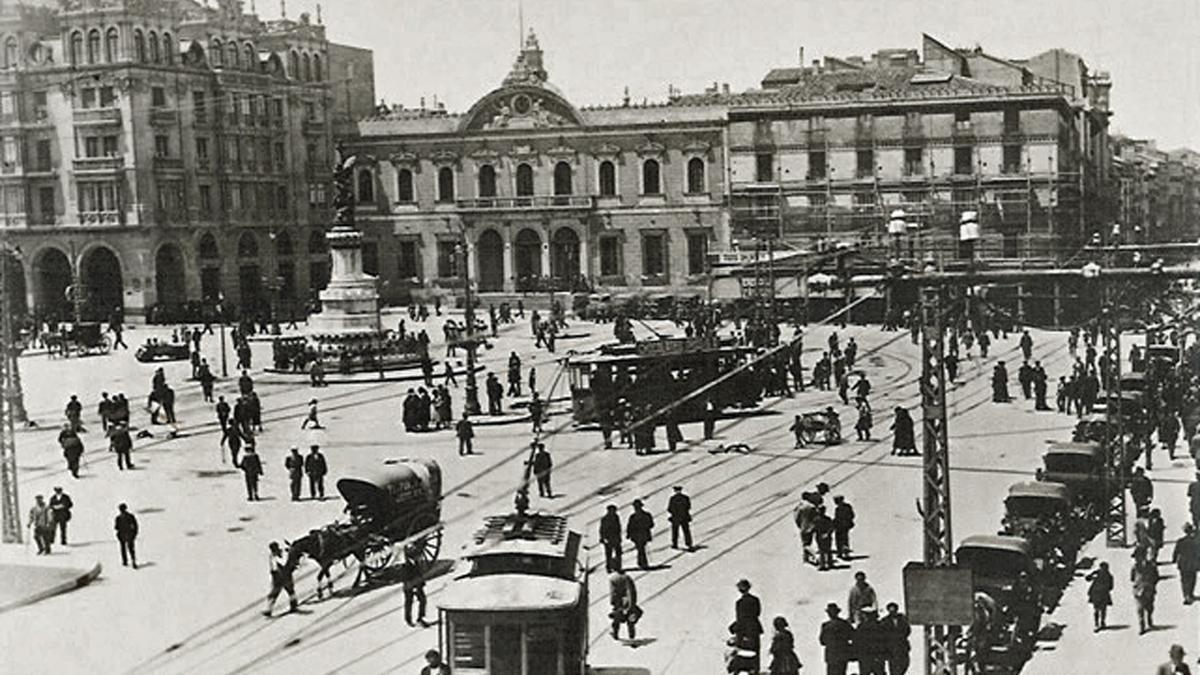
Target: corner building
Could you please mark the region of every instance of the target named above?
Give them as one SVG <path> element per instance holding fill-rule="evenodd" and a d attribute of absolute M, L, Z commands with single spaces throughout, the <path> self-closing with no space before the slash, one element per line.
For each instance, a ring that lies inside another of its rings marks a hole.
<path fill-rule="evenodd" d="M 76 308 L 67 298 L 68 285 L 80 290 L 79 308 L 84 319 L 101 319 L 119 307 L 131 318 L 150 314 L 165 319 L 185 303 L 207 299 L 252 312 L 302 303 L 328 276 L 328 254 L 323 237 L 334 123 L 364 113 L 352 109 L 374 95 L 356 90 L 370 85 L 370 52 L 348 48 L 337 51 L 360 66 L 356 89 L 335 105 L 330 81 L 344 76 L 318 18 L 264 20 L 246 12 L 237 0 L 202 3 L 191 0 L 45 0 L 0 5 L 0 225 L 5 239 L 21 251 L 7 260 L 8 286 L 18 304 L 42 316 L 71 317 Z"/>
<path fill-rule="evenodd" d="M 498 88 L 486 94 L 464 114 L 448 114 L 441 106 L 385 109 L 358 124 L 357 135 L 344 139 L 349 152 L 372 158 L 375 164 L 357 175 L 357 221 L 364 234 L 364 268 L 382 279 L 382 297 L 391 302 L 461 293 L 465 264 L 473 285 L 482 293 L 505 294 L 536 291 L 596 288 L 617 292 L 702 294 L 706 288 L 707 253 L 727 238 L 723 145 L 724 105 L 629 105 L 579 109 L 548 81 L 541 50 L 532 30 L 512 69 Z"/>

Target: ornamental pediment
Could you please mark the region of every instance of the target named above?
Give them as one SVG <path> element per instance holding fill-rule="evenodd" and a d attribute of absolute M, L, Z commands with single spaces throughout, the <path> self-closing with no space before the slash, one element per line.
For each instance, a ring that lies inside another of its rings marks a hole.
<path fill-rule="evenodd" d="M 396 166 L 401 166 L 414 167 L 419 165 L 419 157 L 416 153 L 406 150 L 401 150 L 390 153 L 387 158 L 389 162 Z"/>
<path fill-rule="evenodd" d="M 602 143 L 594 148 L 592 152 L 593 155 L 598 158 L 616 158 L 620 156 L 622 152 L 621 147 L 611 143 Z"/>
<path fill-rule="evenodd" d="M 666 152 L 666 148 L 663 144 L 650 140 L 637 147 L 637 154 L 642 157 L 662 157 Z"/>
<path fill-rule="evenodd" d="M 539 158 L 539 154 L 532 146 L 526 145 L 515 145 L 508 154 L 515 161 L 521 161 L 537 163 Z"/>
<path fill-rule="evenodd" d="M 548 86 L 530 83 L 523 83 L 503 87 L 490 93 L 477 102 L 464 117 L 460 131 L 488 131 L 514 129 L 529 130 L 579 126 L 583 123 L 577 111 L 560 95 Z"/>
<path fill-rule="evenodd" d="M 697 139 L 693 139 L 683 146 L 682 150 L 685 154 L 692 155 L 701 155 L 706 157 L 710 155 L 712 147 L 711 144 L 705 141 Z"/>
<path fill-rule="evenodd" d="M 557 161 L 567 161 L 573 163 L 578 163 L 577 150 L 560 142 L 560 144 L 548 149 L 545 154 L 549 157 Z"/>
<path fill-rule="evenodd" d="M 449 150 L 442 149 L 434 152 L 430 155 L 430 158 L 434 164 L 445 165 L 456 164 L 459 160 L 459 155 L 456 153 Z"/>
<path fill-rule="evenodd" d="M 496 150 L 486 147 L 481 147 L 468 154 L 473 159 L 479 162 L 495 162 L 499 159 L 500 155 Z"/>

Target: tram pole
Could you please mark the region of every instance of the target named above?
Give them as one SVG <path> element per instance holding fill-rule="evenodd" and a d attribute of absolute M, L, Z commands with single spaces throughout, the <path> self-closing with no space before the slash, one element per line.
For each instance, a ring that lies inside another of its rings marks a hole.
<path fill-rule="evenodd" d="M 460 224 L 462 238 L 461 242 L 463 278 L 464 282 L 464 310 L 466 327 L 465 332 L 468 341 L 466 346 L 467 352 L 467 367 L 464 411 L 471 416 L 479 415 L 481 411 L 479 402 L 476 375 L 476 352 L 477 342 L 475 336 L 474 300 L 471 287 L 470 266 L 470 258 L 465 224 Z"/>
<path fill-rule="evenodd" d="M 4 543 L 21 543 L 23 536 L 19 509 L 17 464 L 16 457 L 14 419 L 15 415 L 14 402 L 20 394 L 15 388 L 16 358 L 11 311 L 12 304 L 9 296 L 6 272 L 8 248 L 2 248 L 0 254 L 0 288 L 0 297 L 3 301 L 0 310 L 0 347 L 4 353 L 0 355 L 0 498 L 3 507 L 1 515 L 0 538 Z"/>

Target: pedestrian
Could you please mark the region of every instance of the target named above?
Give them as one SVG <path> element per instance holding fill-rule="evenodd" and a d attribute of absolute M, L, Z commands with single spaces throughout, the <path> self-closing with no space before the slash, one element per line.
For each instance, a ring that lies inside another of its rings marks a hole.
<path fill-rule="evenodd" d="M 1088 589 L 1088 600 L 1093 609 L 1093 632 L 1098 632 L 1106 628 L 1106 619 L 1108 607 L 1112 605 L 1111 593 L 1114 587 L 1114 580 L 1107 562 L 1100 562 L 1098 568 L 1084 578 L 1090 582 Z"/>
<path fill-rule="evenodd" d="M 852 506 L 844 500 L 843 496 L 839 495 L 834 497 L 835 506 L 833 520 L 834 524 L 835 542 L 837 554 L 842 560 L 850 560 L 850 531 L 855 527 L 855 512 Z"/>
<path fill-rule="evenodd" d="M 309 403 L 307 416 L 303 421 L 301 425 L 301 430 L 306 429 L 311 424 L 313 429 L 324 429 L 319 420 L 318 413 L 318 399 L 312 398 Z"/>
<path fill-rule="evenodd" d="M 1139 623 L 1139 634 L 1144 634 L 1154 629 L 1153 619 L 1154 605 L 1156 594 L 1156 586 L 1159 579 L 1156 562 L 1142 552 L 1135 550 L 1134 555 L 1134 562 L 1130 575 L 1134 598 L 1136 603 Z"/>
<path fill-rule="evenodd" d="M 1165 529 L 1165 524 L 1160 509 L 1152 507 L 1149 511 L 1147 521 L 1147 531 L 1150 548 L 1150 556 L 1152 560 L 1157 560 L 1164 543 Z"/>
<path fill-rule="evenodd" d="M 223 434 L 220 444 L 223 449 L 227 444 L 230 451 L 231 464 L 235 467 L 240 467 L 239 456 L 245 438 L 239 426 L 235 424 L 229 425 Z M 224 454 L 222 450 L 222 461 L 224 461 Z"/>
<path fill-rule="evenodd" d="M 847 609 L 851 623 L 858 625 L 862 619 L 863 612 L 868 609 L 878 611 L 877 597 L 874 588 L 867 582 L 866 573 L 860 570 L 854 574 L 855 582 L 849 591 Z"/>
<path fill-rule="evenodd" d="M 998 403 L 1006 403 L 1011 401 L 1008 389 L 1008 375 L 1004 361 L 998 361 L 993 370 L 992 383 L 992 391 L 993 389 L 992 401 Z"/>
<path fill-rule="evenodd" d="M 284 468 L 288 471 L 290 493 L 292 501 L 300 501 L 301 484 L 304 474 L 304 470 L 305 462 L 296 446 L 290 447 L 290 454 L 284 459 Z"/>
<path fill-rule="evenodd" d="M 62 487 L 57 486 L 53 488 L 54 493 L 49 500 L 49 507 L 52 513 L 54 524 L 59 534 L 60 539 L 59 543 L 65 547 L 67 544 L 67 527 L 72 515 L 71 510 L 73 507 L 73 503 L 69 495 L 65 494 Z M 50 538 L 53 539 L 53 533 Z"/>
<path fill-rule="evenodd" d="M 785 618 L 781 616 L 776 616 L 773 621 L 774 631 L 769 651 L 771 658 L 768 671 L 769 675 L 799 675 L 802 665 L 795 652 L 795 639 Z"/>
<path fill-rule="evenodd" d="M 1184 605 L 1191 605 L 1195 600 L 1195 588 L 1198 570 L 1200 570 L 1200 541 L 1197 537 L 1196 528 L 1192 523 L 1186 523 L 1183 528 L 1184 532 L 1183 536 L 1175 542 L 1171 561 L 1176 564 L 1179 572 L 1180 581 Z"/>
<path fill-rule="evenodd" d="M 114 334 L 113 349 L 123 348 L 128 350 L 128 346 L 123 339 L 123 322 L 121 309 L 119 307 L 114 309 L 110 317 L 109 326 L 109 330 Z"/>
<path fill-rule="evenodd" d="M 804 492 L 801 496 L 801 500 L 794 513 L 794 521 L 799 532 L 802 544 L 802 563 L 818 564 L 818 559 L 813 555 L 812 548 L 815 536 L 815 525 L 820 501 L 819 497 L 810 492 Z"/>
<path fill-rule="evenodd" d="M 888 637 L 886 628 L 879 619 L 877 608 L 867 607 L 862 610 L 861 619 L 856 628 L 852 638 L 852 647 L 856 654 L 859 665 L 859 675 L 887 675 L 884 670 L 887 654 L 887 643 Z"/>
<path fill-rule="evenodd" d="M 419 624 L 424 628 L 428 625 L 425 618 L 427 602 L 427 598 L 424 588 L 425 584 L 422 571 L 416 560 L 411 557 L 406 550 L 403 562 L 400 567 L 400 576 L 403 582 L 405 620 L 410 627 Z M 417 607 L 417 616 L 415 625 L 412 616 L 412 608 L 415 600 Z"/>
<path fill-rule="evenodd" d="M 854 386 L 856 405 L 863 406 L 870 408 L 868 397 L 873 387 L 864 373 L 859 373 L 859 379 Z"/>
<path fill-rule="evenodd" d="M 220 395 L 215 406 L 215 410 L 220 427 L 223 433 L 227 430 L 231 409 L 224 396 Z"/>
<path fill-rule="evenodd" d="M 452 386 L 457 388 L 457 381 L 455 377 L 454 370 L 449 361 L 444 362 L 444 368 L 443 375 L 444 379 L 443 386 Z"/>
<path fill-rule="evenodd" d="M 738 644 L 753 653 L 753 657 L 749 658 L 748 668 L 749 672 L 756 674 L 760 672 L 760 664 L 761 636 L 764 631 L 760 621 L 761 611 L 761 602 L 759 598 L 750 592 L 752 583 L 745 579 L 740 579 L 735 586 L 740 593 L 735 605 L 735 620 L 731 629 Z"/>
<path fill-rule="evenodd" d="M 310 454 L 305 458 L 304 469 L 309 479 L 310 499 L 324 500 L 324 479 L 328 469 L 325 457 L 321 452 L 319 445 L 313 444 L 310 448 Z"/>
<path fill-rule="evenodd" d="M 515 351 L 510 353 L 508 361 L 507 372 L 508 388 L 507 395 L 512 396 L 521 396 L 521 360 Z"/>
<path fill-rule="evenodd" d="M 1129 490 L 1131 498 L 1135 506 L 1139 509 L 1147 508 L 1153 500 L 1154 492 L 1154 488 L 1153 484 L 1145 474 L 1145 469 L 1139 466 L 1135 470 L 1129 481 Z"/>
<path fill-rule="evenodd" d="M 860 403 L 857 408 L 858 410 L 858 416 L 855 425 L 857 439 L 861 441 L 871 441 L 870 434 L 873 423 L 873 418 L 870 406 L 864 403 Z"/>
<path fill-rule="evenodd" d="M 1028 330 L 1029 329 L 1024 330 L 1020 339 L 1019 344 L 1025 360 L 1029 360 L 1032 358 L 1033 340 Z"/>
<path fill-rule="evenodd" d="M 426 664 L 420 672 L 420 675 L 450 675 L 451 672 L 448 665 L 443 662 L 439 650 L 428 650 L 425 655 Z"/>
<path fill-rule="evenodd" d="M 78 432 L 85 431 L 81 420 L 82 410 L 82 404 L 78 399 L 77 395 L 71 394 L 68 402 L 65 407 L 64 414 L 73 431 Z"/>
<path fill-rule="evenodd" d="M 198 378 L 201 384 L 203 399 L 204 402 L 213 402 L 213 393 L 215 380 L 215 376 L 212 372 L 206 360 L 202 359 L 200 364 Z"/>
<path fill-rule="evenodd" d="M 909 456 L 918 454 L 915 443 L 914 422 L 909 412 L 904 407 L 896 406 L 894 413 L 894 421 L 890 428 L 893 433 L 893 447 L 891 455 Z"/>
<path fill-rule="evenodd" d="M 64 423 L 63 427 L 58 436 L 58 441 L 66 461 L 68 470 L 74 478 L 79 479 L 80 461 L 84 451 L 84 447 L 82 441 L 77 434 L 71 427 L 70 423 Z"/>
<path fill-rule="evenodd" d="M 818 549 L 818 570 L 825 571 L 835 568 L 833 540 L 834 532 L 834 522 L 827 514 L 825 505 L 817 506 L 817 512 L 813 525 L 815 537 Z"/>
<path fill-rule="evenodd" d="M 544 404 L 537 392 L 531 388 L 532 395 L 528 405 L 532 427 L 532 433 L 537 434 L 543 431 Z"/>
<path fill-rule="evenodd" d="M 54 513 L 41 494 L 35 496 L 35 505 L 30 508 L 28 526 L 32 531 L 37 548 L 37 555 L 50 555 L 55 533 Z"/>
<path fill-rule="evenodd" d="M 1178 644 L 1172 644 L 1169 649 L 1169 661 L 1159 666 L 1156 675 L 1191 675 L 1191 671 L 1188 665 L 1184 661 L 1186 654 L 1184 648 Z"/>
<path fill-rule="evenodd" d="M 269 545 L 269 564 L 271 587 L 267 600 L 267 606 L 263 614 L 268 618 L 272 617 L 272 612 L 275 601 L 281 592 L 286 592 L 289 599 L 289 607 L 291 612 L 295 612 L 298 608 L 298 602 L 295 594 L 293 578 L 294 564 L 284 552 L 278 543 L 273 541 Z"/>
<path fill-rule="evenodd" d="M 887 649 L 887 663 L 888 675 L 906 675 L 910 665 L 910 652 L 911 648 L 909 639 L 911 632 L 910 622 L 904 614 L 899 611 L 899 605 L 894 602 L 889 602 L 886 607 L 887 613 L 881 620 L 885 630 Z"/>
<path fill-rule="evenodd" d="M 468 413 L 464 410 L 462 417 L 456 424 L 456 436 L 458 440 L 458 451 L 460 456 L 473 454 L 473 439 L 474 435 L 473 426 L 469 418 Z"/>
<path fill-rule="evenodd" d="M 684 493 L 682 486 L 673 486 L 674 493 L 668 502 L 669 521 L 671 525 L 671 534 L 672 548 L 678 549 L 679 532 L 683 533 L 685 545 L 689 552 L 694 550 L 692 535 L 690 530 L 691 514 L 691 502 L 689 496 Z"/>
<path fill-rule="evenodd" d="M 535 442 L 535 450 L 532 459 L 531 466 L 537 482 L 539 496 L 549 498 L 553 497 L 551 486 L 551 479 L 552 459 L 544 444 L 539 442 Z"/>
<path fill-rule="evenodd" d="M 1029 400 L 1032 396 L 1032 390 L 1034 379 L 1034 370 L 1027 360 L 1018 368 L 1018 380 L 1024 400 Z"/>
<path fill-rule="evenodd" d="M 536 393 L 536 368 L 533 366 L 531 366 L 529 372 L 528 381 L 528 385 L 531 393 Z"/>
<path fill-rule="evenodd" d="M 109 439 L 110 451 L 116 454 L 118 469 L 123 470 L 127 469 L 132 470 L 134 467 L 131 460 L 131 454 L 133 443 L 126 423 L 115 423 L 110 427 L 109 434 Z"/>
<path fill-rule="evenodd" d="M 840 617 L 840 609 L 836 603 L 829 603 L 826 608 L 828 619 L 821 626 L 819 636 L 819 642 L 824 648 L 824 656 L 828 675 L 846 675 L 847 667 L 852 655 L 851 647 L 854 630 L 850 623 Z"/>
<path fill-rule="evenodd" d="M 247 501 L 259 501 L 258 487 L 259 479 L 264 473 L 260 457 L 256 453 L 254 445 L 247 445 L 244 455 L 241 460 L 239 467 L 243 471 L 247 492 Z"/>
<path fill-rule="evenodd" d="M 632 503 L 633 511 L 626 524 L 626 537 L 632 542 L 636 551 L 638 567 L 644 570 L 650 569 L 646 548 L 652 538 L 654 523 L 651 514 L 644 510 L 642 500 L 636 498 Z"/>
<path fill-rule="evenodd" d="M 956 382 L 959 365 L 959 357 L 957 351 L 951 351 L 947 353 L 945 360 L 945 366 L 947 381 L 951 383 Z"/>
<path fill-rule="evenodd" d="M 606 572 L 610 573 L 622 568 L 622 529 L 617 507 L 611 504 L 606 507 L 606 514 L 600 519 L 599 528 L 599 538 L 604 548 Z"/>
<path fill-rule="evenodd" d="M 622 624 L 626 625 L 630 641 L 636 640 L 636 626 L 643 613 L 637 602 L 637 596 L 636 587 L 633 580 L 619 567 L 610 574 L 610 604 L 611 634 L 613 638 L 619 640 L 619 629 Z"/>
<path fill-rule="evenodd" d="M 485 386 L 488 402 L 489 415 L 501 415 L 501 400 L 503 393 L 503 386 L 494 373 L 489 373 L 487 377 Z"/>
<path fill-rule="evenodd" d="M 114 520 L 114 529 L 119 545 L 123 566 L 131 566 L 136 570 L 137 566 L 135 542 L 139 532 L 139 525 L 137 519 L 128 509 L 126 503 L 120 503 L 118 507 L 118 513 Z"/>
<path fill-rule="evenodd" d="M 107 392 L 102 392 L 100 401 L 97 406 L 97 412 L 102 424 L 102 431 L 107 431 L 108 427 L 112 403 Z"/>

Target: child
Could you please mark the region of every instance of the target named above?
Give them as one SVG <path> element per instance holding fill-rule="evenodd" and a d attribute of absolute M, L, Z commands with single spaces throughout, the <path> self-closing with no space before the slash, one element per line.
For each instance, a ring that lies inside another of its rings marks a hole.
<path fill-rule="evenodd" d="M 310 400 L 308 414 L 301 426 L 301 430 L 308 428 L 309 424 L 311 423 L 313 429 L 321 429 L 325 428 L 320 423 L 318 417 L 318 402 L 315 398 Z"/>
<path fill-rule="evenodd" d="M 795 440 L 794 448 L 801 448 L 805 447 L 804 435 L 801 415 L 797 415 L 796 414 L 793 425 L 788 429 L 793 432 Z"/>
<path fill-rule="evenodd" d="M 870 441 L 870 431 L 873 423 L 871 411 L 869 405 L 864 401 L 858 405 L 858 417 L 855 426 L 858 440 L 863 441 Z"/>

